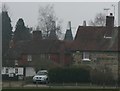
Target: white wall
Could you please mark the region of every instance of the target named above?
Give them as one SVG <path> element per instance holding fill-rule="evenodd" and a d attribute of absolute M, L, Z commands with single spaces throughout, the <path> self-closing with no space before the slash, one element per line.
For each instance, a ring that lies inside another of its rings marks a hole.
<path fill-rule="evenodd" d="M 33 67 L 26 67 L 26 77 L 33 76 L 36 74 L 36 73 Z"/>
<path fill-rule="evenodd" d="M 2 71 L 1 69 L 2 72 L 0 73 L 5 74 L 15 73 L 15 69 L 18 69 L 18 71 L 17 75 L 23 75 L 23 67 L 2 67 Z M 8 69 L 8 73 L 6 73 L 6 69 Z"/>
<path fill-rule="evenodd" d="M 18 73 L 15 75 L 23 75 L 24 71 L 23 67 L 2 67 L 1 73 L 4 74 L 6 74 L 15 73 L 15 69 L 18 69 Z M 26 77 L 33 76 L 37 73 L 35 71 L 34 68 L 30 67 L 26 67 Z M 6 69 L 8 69 L 8 73 L 6 73 Z"/>
<path fill-rule="evenodd" d="M 24 68 L 20 67 L 18 69 L 18 75 L 23 75 L 23 69 Z M 15 72 L 15 69 L 14 70 Z"/>

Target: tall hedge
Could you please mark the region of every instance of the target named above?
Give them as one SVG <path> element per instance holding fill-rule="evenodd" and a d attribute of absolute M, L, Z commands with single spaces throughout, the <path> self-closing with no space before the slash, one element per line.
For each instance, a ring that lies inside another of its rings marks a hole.
<path fill-rule="evenodd" d="M 88 70 L 81 68 L 55 68 L 50 70 L 49 69 L 49 74 L 48 74 L 50 82 L 55 83 L 53 82 L 58 83 L 64 83 L 62 82 L 69 83 L 75 83 L 73 82 L 85 83 L 90 82 L 90 74 L 89 70 Z"/>

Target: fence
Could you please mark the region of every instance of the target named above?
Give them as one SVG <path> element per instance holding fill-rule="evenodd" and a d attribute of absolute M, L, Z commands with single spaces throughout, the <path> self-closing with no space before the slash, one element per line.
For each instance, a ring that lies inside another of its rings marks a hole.
<path fill-rule="evenodd" d="M 113 85 L 109 86 L 111 85 L 104 85 L 106 84 L 98 85 L 90 83 L 84 83 L 86 84 L 75 82 L 77 83 L 63 83 L 65 82 L 61 83 L 55 83 L 41 84 L 38 83 L 34 84 L 30 82 L 22 81 L 6 81 L 2 82 L 2 88 L 118 88 L 118 85 L 117 84 Z"/>

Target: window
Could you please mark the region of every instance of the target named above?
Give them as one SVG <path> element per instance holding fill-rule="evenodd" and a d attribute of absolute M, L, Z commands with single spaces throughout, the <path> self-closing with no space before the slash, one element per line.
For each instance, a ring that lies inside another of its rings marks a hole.
<path fill-rule="evenodd" d="M 28 55 L 27 61 L 32 61 L 32 56 L 30 55 Z"/>
<path fill-rule="evenodd" d="M 15 60 L 15 64 L 17 67 L 18 63 L 18 60 Z"/>
<path fill-rule="evenodd" d="M 7 67 L 6 69 L 6 73 L 9 73 L 9 71 Z"/>
<path fill-rule="evenodd" d="M 16 67 L 15 69 L 15 73 L 18 73 L 18 69 Z"/>
<path fill-rule="evenodd" d="M 89 56 L 89 52 L 83 52 L 83 61 L 90 61 L 89 57 L 90 58 Z"/>

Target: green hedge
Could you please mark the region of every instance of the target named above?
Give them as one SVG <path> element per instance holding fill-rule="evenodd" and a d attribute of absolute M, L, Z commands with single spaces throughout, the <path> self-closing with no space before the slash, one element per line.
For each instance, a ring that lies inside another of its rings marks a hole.
<path fill-rule="evenodd" d="M 50 82 L 52 83 L 56 82 L 54 83 L 64 83 L 62 82 L 69 83 L 78 82 L 82 83 L 86 83 L 90 82 L 90 74 L 89 70 L 88 70 L 81 68 L 55 68 L 50 70 L 49 69 L 49 74 L 48 74 Z"/>

